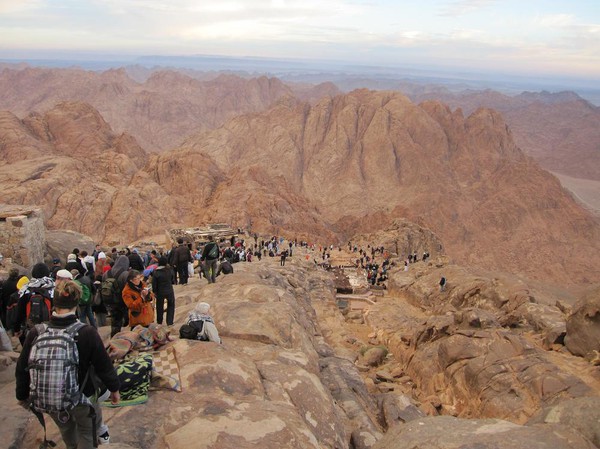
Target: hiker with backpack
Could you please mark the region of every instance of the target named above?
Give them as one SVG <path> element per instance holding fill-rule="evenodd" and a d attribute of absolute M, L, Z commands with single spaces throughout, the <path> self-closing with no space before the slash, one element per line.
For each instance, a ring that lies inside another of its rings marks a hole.
<path fill-rule="evenodd" d="M 92 310 L 92 305 L 93 291 L 91 279 L 87 275 L 83 276 L 77 270 L 73 269 L 71 272 L 72 278 L 80 287 L 82 291 L 79 307 L 79 316 L 81 321 L 85 323 L 86 321 L 91 325 L 96 328 L 98 327 Z"/>
<path fill-rule="evenodd" d="M 118 333 L 125 324 L 127 313 L 127 308 L 122 298 L 122 291 L 127 280 L 129 261 L 128 257 L 124 255 L 119 255 L 113 266 L 103 274 L 100 290 L 101 288 L 101 293 L 102 301 L 110 313 L 111 319 L 111 337 Z"/>
<path fill-rule="evenodd" d="M 52 307 L 52 301 L 55 284 L 54 280 L 50 276 L 50 271 L 47 265 L 43 263 L 37 263 L 32 269 L 32 276 L 28 283 L 19 290 L 19 297 L 17 305 L 16 316 L 13 326 L 14 335 L 18 336 L 22 345 L 28 332 L 34 325 L 49 321 Z"/>
<path fill-rule="evenodd" d="M 222 342 L 212 317 L 209 313 L 210 309 L 210 304 L 203 302 L 201 302 L 196 304 L 195 308 L 189 313 L 187 322 L 180 329 L 180 338 L 215 342 L 220 344 Z"/>
<path fill-rule="evenodd" d="M 203 266 L 205 277 L 208 281 L 208 283 L 215 283 L 216 279 L 216 274 L 218 261 L 220 254 L 220 250 L 218 244 L 214 242 L 214 238 L 211 234 L 208 237 L 209 242 L 204 246 L 201 258 L 202 263 L 203 261 Z"/>
<path fill-rule="evenodd" d="M 69 280 L 60 283 L 56 288 L 54 300 L 54 311 L 49 323 L 35 326 L 28 334 L 16 366 L 16 397 L 20 404 L 34 413 L 46 430 L 43 414 L 48 414 L 56 424 L 68 449 L 90 449 L 97 446 L 98 442 L 109 442 L 109 435 L 106 429 L 100 436 L 95 433 L 102 420 L 101 409 L 94 399 L 99 394 L 100 382 L 109 390 L 111 403 L 116 404 L 120 401 L 119 390 L 120 386 L 118 377 L 102 341 L 96 329 L 77 320 L 76 313 L 81 293 L 78 285 Z M 44 434 L 44 447 L 54 447 L 55 443 L 47 440 Z"/>

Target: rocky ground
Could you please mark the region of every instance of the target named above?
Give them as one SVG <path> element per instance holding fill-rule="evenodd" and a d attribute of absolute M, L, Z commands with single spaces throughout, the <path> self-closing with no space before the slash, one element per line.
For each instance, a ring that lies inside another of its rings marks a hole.
<path fill-rule="evenodd" d="M 532 448 L 600 448 L 600 369 L 597 365 L 598 323 L 593 321 L 600 296 L 591 291 L 584 306 L 528 286 L 513 278 L 479 273 L 449 264 L 443 259 L 411 265 L 409 272 L 393 271 L 386 292 L 356 288 L 357 293 L 336 298 L 334 275 L 316 266 L 299 251 L 281 268 L 277 259 L 235 264 L 236 272 L 210 285 L 195 277 L 188 286 L 177 286 L 176 330 L 196 301 L 210 302 L 224 344 L 177 340 L 169 344 L 175 348 L 181 369 L 183 392 L 154 391 L 145 405 L 105 410 L 105 418 L 111 429 L 111 446 L 118 448 L 367 448 Z M 1 354 L 0 395 L 5 405 L 0 411 L 1 446 L 13 449 L 36 447 L 42 435 L 38 422 L 15 404 L 12 356 Z M 448 288 L 441 293 L 437 283 L 442 273 L 448 278 Z M 333 264 L 350 255 L 333 251 Z M 50 436 L 57 438 L 56 429 L 50 426 Z M 582 358 L 573 356 L 570 351 L 581 351 Z"/>

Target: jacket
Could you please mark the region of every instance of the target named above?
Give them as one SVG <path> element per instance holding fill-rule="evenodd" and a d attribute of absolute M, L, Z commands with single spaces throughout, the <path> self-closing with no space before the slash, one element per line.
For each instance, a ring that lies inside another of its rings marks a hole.
<path fill-rule="evenodd" d="M 146 288 L 146 284 L 143 282 L 137 287 L 130 282 L 127 282 L 122 292 L 122 298 L 129 311 L 129 325 L 133 327 L 139 324 L 145 327 L 154 322 L 154 309 L 151 301 L 144 301 L 141 292 L 142 289 Z"/>
<path fill-rule="evenodd" d="M 189 248 L 185 244 L 181 244 L 173 250 L 173 264 L 176 266 L 185 265 L 189 262 L 192 262 L 193 260 L 191 256 Z"/>
<path fill-rule="evenodd" d="M 101 339 L 97 331 L 93 326 L 86 325 L 78 331 L 77 344 L 80 361 L 78 369 L 79 386 L 83 383 L 88 370 L 93 366 L 96 375 L 111 392 L 119 391 L 120 386 L 119 379 Z M 30 377 L 27 369 L 29 356 L 34 341 L 39 334 L 35 326 L 27 335 L 15 369 L 16 383 L 16 397 L 18 401 L 28 400 L 30 389 Z M 58 328 L 66 328 L 77 321 L 75 313 L 62 316 L 52 315 L 48 326 Z M 89 397 L 93 396 L 94 390 L 93 383 L 89 377 L 82 390 L 85 395 Z"/>
<path fill-rule="evenodd" d="M 172 271 L 170 267 L 166 266 L 160 266 L 154 270 L 152 274 L 152 288 L 154 292 L 157 297 L 163 297 L 174 293 L 172 281 Z"/>

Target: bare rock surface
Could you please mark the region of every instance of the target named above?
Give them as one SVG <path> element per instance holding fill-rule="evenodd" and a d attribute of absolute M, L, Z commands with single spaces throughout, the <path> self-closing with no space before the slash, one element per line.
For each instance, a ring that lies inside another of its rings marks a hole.
<path fill-rule="evenodd" d="M 561 424 L 577 430 L 579 433 L 600 448 L 600 397 L 583 397 L 562 402 L 559 404 L 545 408 L 538 414 L 528 421 L 527 425 L 532 425 L 541 423 L 556 424 Z"/>
<path fill-rule="evenodd" d="M 275 260 L 266 260 L 259 264 L 237 264 L 235 274 L 219 278 L 217 284 L 209 285 L 196 277 L 188 286 L 178 287 L 176 321 L 181 323 L 197 301 L 209 301 L 223 341 L 222 345 L 176 339 L 171 345 L 176 351 L 180 367 L 183 393 L 162 390 L 151 393 L 149 402 L 143 405 L 105 410 L 105 418 L 111 429 L 111 441 L 135 447 L 152 448 L 168 448 L 199 447 L 230 448 L 237 447 L 340 448 L 349 447 L 353 426 L 361 426 L 354 439 L 365 443 L 354 447 L 370 447 L 382 434 L 380 425 L 374 420 L 376 404 L 365 391 L 356 394 L 356 386 L 361 384 L 361 378 L 351 363 L 328 371 L 335 373 L 323 377 L 320 357 L 315 348 L 320 331 L 311 302 L 325 301 L 333 303 L 333 282 L 327 274 L 298 258 L 294 266 L 279 274 L 275 268 Z M 13 448 L 29 447 L 40 435 L 39 424 L 30 419 L 25 422 L 26 412 L 19 413 L 13 399 L 15 410 L 3 409 L 2 413 L 13 413 L 16 421 Z M 14 381 L 3 386 L 2 397 L 14 397 Z M 328 358 L 328 366 L 339 366 L 336 358 Z M 343 400 L 338 403 L 332 395 L 342 391 Z M 50 425 L 50 437 L 57 438 L 56 429 Z"/>
<path fill-rule="evenodd" d="M 505 291 L 515 291 L 497 280 L 494 287 L 481 288 L 488 281 L 480 274 L 475 276 L 480 287 L 476 295 L 456 295 L 456 301 L 442 301 L 431 292 L 419 301 L 415 289 L 430 276 L 436 278 L 441 267 L 432 266 L 397 274 L 413 277 L 413 283 L 396 279 L 395 288 L 360 310 L 365 319 L 362 325 L 344 317 L 336 305 L 334 277 L 297 253 L 281 268 L 276 259 L 236 264 L 235 274 L 219 277 L 216 284 L 208 285 L 204 279 L 193 278 L 188 286 L 177 286 L 176 323 L 182 323 L 197 301 L 209 302 L 224 344 L 178 340 L 169 343 L 176 351 L 180 367 L 183 392 L 153 391 L 147 404 L 105 410 L 105 419 L 110 427 L 111 443 L 124 448 L 275 448 L 466 448 L 593 448 L 597 416 L 585 411 L 596 404 L 600 387 L 600 376 L 591 364 L 560 350 L 544 351 L 540 331 L 525 319 L 519 327 L 503 327 L 498 324 L 499 307 L 536 298 L 521 288 L 518 301 L 500 301 Z M 40 424 L 14 402 L 14 382 L 9 374 L 14 370 L 14 356 L 0 357 L 0 397 L 7 406 L 0 409 L 1 434 L 9 436 L 11 449 L 34 447 L 42 436 Z M 472 292 L 473 278 L 455 276 L 450 287 L 461 292 Z M 361 356 L 376 348 L 385 357 L 364 371 Z M 565 418 L 576 407 L 586 418 Z M 56 427 L 49 425 L 50 438 L 59 439 Z"/>
<path fill-rule="evenodd" d="M 566 324 L 566 332 L 565 343 L 568 349 L 573 353 L 577 355 L 582 356 L 589 360 L 594 360 L 594 363 L 600 365 L 600 289 L 596 289 L 587 294 L 584 298 L 573 307 L 572 313 L 568 318 Z"/>
<path fill-rule="evenodd" d="M 431 404 L 436 411 L 460 417 L 489 417 L 505 419 L 522 425 L 541 408 L 584 396 L 598 396 L 600 387 L 597 368 L 567 353 L 559 337 L 552 339 L 548 336 L 564 335 L 567 317 L 558 307 L 537 302 L 535 294 L 523 281 L 511 277 L 481 273 L 451 265 L 437 266 L 420 262 L 413 265 L 408 272 L 397 271 L 390 276 L 389 296 L 370 307 L 367 316 L 368 324 L 376 331 L 380 344 L 386 345 L 406 375 L 416 384 L 419 399 Z M 440 292 L 438 281 L 443 274 L 449 279 L 446 289 Z M 438 403 L 429 399 L 434 396 L 440 399 Z"/>
<path fill-rule="evenodd" d="M 384 438 L 374 445 L 372 449 L 494 449 L 498 448 L 509 449 L 529 448 L 534 449 L 594 449 L 595 445 L 574 430 L 559 427 L 555 428 L 548 426 L 522 426 L 509 422 L 496 419 L 486 419 L 468 420 L 445 416 L 443 417 L 430 417 L 416 420 L 394 427 Z"/>

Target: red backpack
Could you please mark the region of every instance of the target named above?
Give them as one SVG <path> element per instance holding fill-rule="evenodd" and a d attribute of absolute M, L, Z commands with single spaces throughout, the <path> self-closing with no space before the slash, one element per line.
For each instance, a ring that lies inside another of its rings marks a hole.
<path fill-rule="evenodd" d="M 26 316 L 29 323 L 36 324 L 40 324 L 50 320 L 52 304 L 49 298 L 38 292 L 31 292 L 30 297 L 26 305 Z"/>

